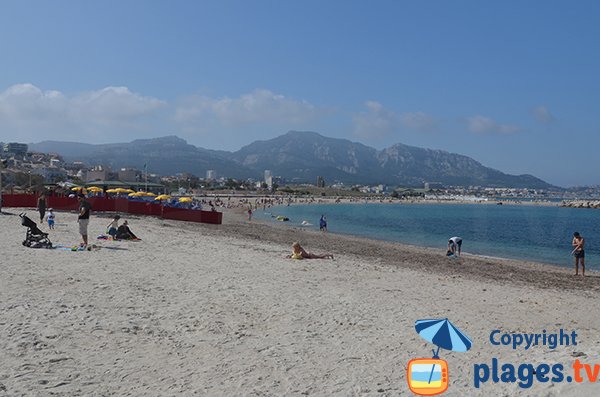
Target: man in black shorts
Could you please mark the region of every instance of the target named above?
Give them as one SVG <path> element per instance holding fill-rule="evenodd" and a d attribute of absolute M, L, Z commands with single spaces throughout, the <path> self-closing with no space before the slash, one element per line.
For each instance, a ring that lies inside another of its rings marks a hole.
<path fill-rule="evenodd" d="M 83 246 L 87 246 L 88 242 L 88 233 L 87 229 L 88 229 L 89 220 L 91 209 L 91 205 L 86 199 L 84 194 L 80 193 L 78 194 L 79 208 L 79 217 L 78 215 L 79 233 L 81 234 L 83 242 Z"/>
<path fill-rule="evenodd" d="M 574 248 L 571 254 L 574 255 L 575 267 L 575 271 L 576 271 L 575 275 L 578 275 L 579 263 L 581 263 L 582 269 L 582 276 L 585 276 L 585 253 L 584 249 L 585 241 L 583 237 L 576 231 L 573 235 L 572 245 Z"/>

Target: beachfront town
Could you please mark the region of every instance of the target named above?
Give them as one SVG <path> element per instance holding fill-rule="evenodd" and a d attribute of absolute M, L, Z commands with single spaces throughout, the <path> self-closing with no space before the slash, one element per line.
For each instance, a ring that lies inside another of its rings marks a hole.
<path fill-rule="evenodd" d="M 288 183 L 284 176 L 276 176 L 272 170 L 265 170 L 263 178 L 239 180 L 232 176 L 219 175 L 218 170 L 207 170 L 205 175 L 200 176 L 184 172 L 173 175 L 159 175 L 143 169 L 129 168 L 113 169 L 109 166 L 101 164 L 86 164 L 82 162 L 68 162 L 58 153 L 42 153 L 29 151 L 27 144 L 14 142 L 6 143 L 0 142 L 0 160 L 2 191 L 6 193 L 36 192 L 45 187 L 59 186 L 63 187 L 100 185 L 111 188 L 122 187 L 159 193 L 203 195 L 209 193 L 268 194 L 284 194 L 322 196 L 383 196 L 397 198 L 412 198 L 419 197 L 443 200 L 450 200 L 458 198 L 472 200 L 504 199 L 509 200 L 600 200 L 600 186 L 561 188 L 553 190 L 503 187 L 461 186 L 447 186 L 439 182 L 423 181 L 422 186 L 350 185 L 335 181 L 328 182 L 322 177 L 315 174 L 314 183 Z"/>

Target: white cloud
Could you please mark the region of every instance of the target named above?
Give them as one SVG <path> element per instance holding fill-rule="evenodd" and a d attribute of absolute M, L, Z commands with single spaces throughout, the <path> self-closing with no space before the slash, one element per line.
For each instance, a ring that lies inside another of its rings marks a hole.
<path fill-rule="evenodd" d="M 165 102 L 155 98 L 142 96 L 132 92 L 126 87 L 107 87 L 100 90 L 68 95 L 58 91 L 44 91 L 31 84 L 17 84 L 0 93 L 0 127 L 10 135 L 16 137 L 21 141 L 36 141 L 46 139 L 76 139 L 83 141 L 90 138 L 94 141 L 110 141 L 117 138 L 122 139 L 122 134 L 138 128 L 158 110 L 166 106 Z"/>
<path fill-rule="evenodd" d="M 126 87 L 107 87 L 98 91 L 87 92 L 73 97 L 70 101 L 69 111 L 71 118 L 104 124 L 111 124 L 117 121 L 122 122 L 127 122 L 148 114 L 166 105 L 166 103 L 158 99 L 150 97 L 145 97 L 132 92 Z"/>
<path fill-rule="evenodd" d="M 385 108 L 383 105 L 375 101 L 367 101 L 365 104 L 367 110 L 356 114 L 353 118 L 354 128 L 355 135 L 364 138 L 382 138 L 388 135 L 399 131 L 408 130 L 419 132 L 429 132 L 435 130 L 437 123 L 431 116 L 423 112 L 403 113 L 397 113 Z"/>
<path fill-rule="evenodd" d="M 205 126 L 207 124 L 215 124 L 228 127 L 241 126 L 252 124 L 282 125 L 289 129 L 304 124 L 319 117 L 325 111 L 306 101 L 290 98 L 262 89 L 257 89 L 250 93 L 242 95 L 237 98 L 230 98 L 226 97 L 217 99 L 204 96 L 193 96 L 184 98 L 175 110 L 175 121 L 188 126 L 193 125 Z"/>
<path fill-rule="evenodd" d="M 47 139 L 58 140 L 72 140 L 97 143 L 104 142 L 127 141 L 142 137 L 177 134 L 198 143 L 200 138 L 218 136 L 224 140 L 237 141 L 241 133 L 250 134 L 257 139 L 265 138 L 265 131 L 275 133 L 296 128 L 313 127 L 310 122 L 330 112 L 330 110 L 317 107 L 306 101 L 294 99 L 265 90 L 257 90 L 236 98 L 212 98 L 205 96 L 192 96 L 184 97 L 173 105 L 159 99 L 135 93 L 126 87 L 108 87 L 93 91 L 70 94 L 54 91 L 45 91 L 31 84 L 18 84 L 0 92 L 0 131 L 3 131 L 2 140 L 16 140 L 26 142 L 36 142 Z M 210 136 L 203 134 L 210 131 Z"/>
<path fill-rule="evenodd" d="M 543 124 L 548 124 L 553 122 L 556 120 L 555 118 L 549 111 L 545 106 L 538 106 L 531 109 L 531 114 L 536 121 Z"/>
<path fill-rule="evenodd" d="M 356 135 L 363 138 L 382 138 L 395 130 L 399 124 L 398 117 L 392 112 L 384 108 L 380 103 L 373 101 L 369 101 L 365 103 L 367 111 L 358 113 L 353 118 L 355 136 Z"/>
<path fill-rule="evenodd" d="M 412 113 L 404 113 L 400 115 L 400 120 L 403 126 L 409 129 L 420 132 L 429 132 L 434 131 L 437 127 L 437 122 L 429 115 L 423 112 L 414 112 Z"/>
<path fill-rule="evenodd" d="M 505 134 L 510 134 L 515 133 L 520 131 L 520 128 L 518 126 L 506 124 L 500 124 L 489 118 L 481 115 L 477 115 L 475 116 L 469 117 L 466 119 L 467 123 L 467 127 L 469 131 L 477 134 L 492 134 L 496 133 Z"/>

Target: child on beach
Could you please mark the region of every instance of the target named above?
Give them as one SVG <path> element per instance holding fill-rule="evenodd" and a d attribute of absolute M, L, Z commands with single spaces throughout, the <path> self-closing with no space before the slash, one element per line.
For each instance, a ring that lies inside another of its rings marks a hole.
<path fill-rule="evenodd" d="M 325 254 L 319 255 L 308 252 L 304 250 L 298 242 L 294 242 L 292 245 L 292 253 L 285 258 L 298 259 L 334 259 L 334 256 L 331 254 Z"/>
<path fill-rule="evenodd" d="M 119 227 L 118 222 L 120 220 L 120 216 L 119 215 L 115 215 L 115 216 L 111 222 L 107 225 L 107 234 L 111 236 L 114 240 L 117 233 L 118 227 Z"/>
<path fill-rule="evenodd" d="M 49 208 L 48 211 L 47 220 L 49 229 L 54 229 L 55 220 L 55 216 L 52 208 Z"/>

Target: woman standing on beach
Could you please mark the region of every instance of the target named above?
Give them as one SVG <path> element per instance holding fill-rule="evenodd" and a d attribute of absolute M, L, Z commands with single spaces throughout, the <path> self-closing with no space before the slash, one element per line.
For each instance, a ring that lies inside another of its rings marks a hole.
<path fill-rule="evenodd" d="M 583 237 L 576 231 L 573 235 L 572 245 L 574 248 L 571 254 L 574 255 L 575 267 L 576 272 L 575 275 L 578 275 L 579 266 L 579 262 L 581 263 L 582 271 L 582 276 L 585 276 L 585 254 L 584 247 L 585 241 Z"/>
<path fill-rule="evenodd" d="M 38 198 L 37 203 L 37 208 L 40 215 L 40 222 L 43 222 L 46 210 L 46 197 L 45 192 L 41 192 Z"/>

